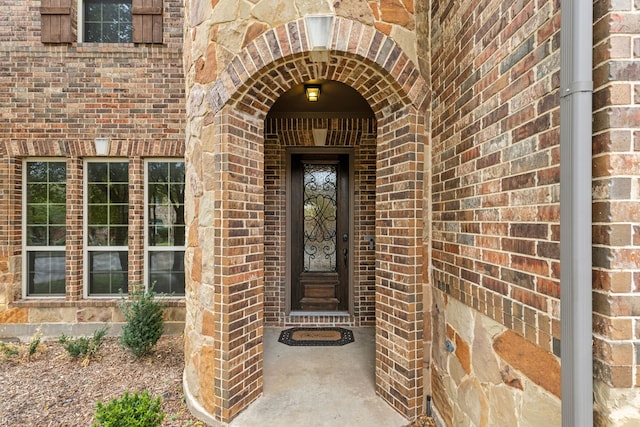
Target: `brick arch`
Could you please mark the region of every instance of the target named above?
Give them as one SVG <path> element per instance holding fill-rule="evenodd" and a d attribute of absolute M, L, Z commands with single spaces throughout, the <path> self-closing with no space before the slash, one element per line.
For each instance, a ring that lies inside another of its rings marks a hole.
<path fill-rule="evenodd" d="M 260 395 L 262 388 L 262 350 L 264 303 L 264 120 L 270 108 L 279 96 L 294 85 L 313 78 L 327 78 L 350 85 L 368 101 L 377 118 L 376 155 L 376 214 L 375 218 L 376 264 L 375 280 L 376 320 L 376 392 L 401 414 L 410 419 L 421 413 L 423 393 L 423 220 L 425 147 L 427 143 L 425 124 L 428 88 L 415 66 L 393 40 L 373 28 L 335 16 L 330 59 L 327 63 L 312 63 L 302 19 L 269 30 L 247 45 L 208 88 L 205 97 L 209 112 L 192 128 L 197 135 L 186 144 L 187 172 L 189 182 L 186 206 L 189 238 L 185 262 L 187 281 L 187 311 L 185 333 L 185 372 L 184 389 L 190 409 L 211 423 L 228 422 Z"/>
<path fill-rule="evenodd" d="M 427 106 L 428 87 L 414 64 L 395 41 L 375 28 L 340 17 L 334 17 L 332 36 L 329 46 L 331 54 L 329 63 L 311 63 L 309 59 L 310 50 L 303 18 L 271 29 L 253 40 L 231 61 L 208 90 L 207 97 L 211 110 L 214 114 L 228 104 L 252 116 L 263 118 L 278 97 L 294 85 L 308 80 L 322 78 L 339 81 L 353 87 L 367 100 L 378 119 L 410 105 L 418 111 L 424 111 Z"/>

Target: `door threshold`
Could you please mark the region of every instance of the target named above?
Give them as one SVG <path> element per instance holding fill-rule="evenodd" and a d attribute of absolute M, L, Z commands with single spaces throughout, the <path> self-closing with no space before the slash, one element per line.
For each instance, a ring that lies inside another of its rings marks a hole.
<path fill-rule="evenodd" d="M 352 315 L 347 311 L 291 311 L 289 314 L 290 317 L 296 317 L 317 316 L 341 317 L 349 317 Z"/>

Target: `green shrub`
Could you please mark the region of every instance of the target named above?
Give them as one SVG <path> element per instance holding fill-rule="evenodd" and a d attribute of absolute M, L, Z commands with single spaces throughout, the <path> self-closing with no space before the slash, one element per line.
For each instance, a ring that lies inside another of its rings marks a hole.
<path fill-rule="evenodd" d="M 94 427 L 159 427 L 165 416 L 161 409 L 161 405 L 162 401 L 161 396 L 153 400 L 145 390 L 140 396 L 137 392 L 132 395 L 127 391 L 122 398 L 112 400 L 104 406 L 100 400 L 97 404 Z"/>
<path fill-rule="evenodd" d="M 36 353 L 37 349 L 40 344 L 42 336 L 42 333 L 40 328 L 38 328 L 30 341 L 28 351 L 27 359 L 30 360 L 31 356 L 32 356 Z"/>
<path fill-rule="evenodd" d="M 81 355 L 89 357 L 94 356 L 98 351 L 109 328 L 106 326 L 95 331 L 92 337 L 81 337 L 73 339 L 62 334 L 59 338 L 59 342 L 68 353 L 71 356 L 75 358 Z"/>
<path fill-rule="evenodd" d="M 2 356 L 3 360 L 7 360 L 19 354 L 19 350 L 18 347 L 12 344 L 7 344 L 4 342 L 0 341 L 0 353 Z"/>
<path fill-rule="evenodd" d="M 156 344 L 163 332 L 164 328 L 163 312 L 164 308 L 162 303 L 156 300 L 153 289 L 146 290 L 141 287 L 135 287 L 130 294 L 130 299 L 128 300 L 123 297 L 120 307 L 127 323 L 123 327 L 120 343 L 125 347 L 129 349 L 136 357 L 140 357 L 150 352 Z"/>

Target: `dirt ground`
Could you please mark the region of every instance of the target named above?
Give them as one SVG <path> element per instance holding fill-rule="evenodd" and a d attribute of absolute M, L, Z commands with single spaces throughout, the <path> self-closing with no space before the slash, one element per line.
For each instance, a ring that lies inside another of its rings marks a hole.
<path fill-rule="evenodd" d="M 166 415 L 163 426 L 203 426 L 201 422 L 191 416 L 184 401 L 182 388 L 183 356 L 182 337 L 161 337 L 152 354 L 138 359 L 119 345 L 116 338 L 106 338 L 96 358 L 86 361 L 81 358 L 73 359 L 54 339 L 40 345 L 31 360 L 27 360 L 28 345 L 21 345 L 19 355 L 8 358 L 0 350 L 0 426 L 91 426 L 98 401 L 106 402 L 122 396 L 125 391 L 148 391 L 152 397 L 162 397 L 162 408 Z"/>
<path fill-rule="evenodd" d="M 191 416 L 185 403 L 182 387 L 182 374 L 184 366 L 182 337 L 163 336 L 151 354 L 138 359 L 118 344 L 117 338 L 105 338 L 97 356 L 91 359 L 71 358 L 61 345 L 53 339 L 40 344 L 33 356 L 27 358 L 28 344 L 19 345 L 8 343 L 9 347 L 19 349 L 19 354 L 10 356 L 0 349 L 0 426 L 89 426 L 93 423 L 97 401 L 107 402 L 122 396 L 125 391 L 136 392 L 148 391 L 152 397 L 162 397 L 162 409 L 166 415 L 162 426 L 204 426 L 201 422 Z M 426 427 L 435 426 L 432 419 L 422 416 L 408 426 L 413 427 Z"/>

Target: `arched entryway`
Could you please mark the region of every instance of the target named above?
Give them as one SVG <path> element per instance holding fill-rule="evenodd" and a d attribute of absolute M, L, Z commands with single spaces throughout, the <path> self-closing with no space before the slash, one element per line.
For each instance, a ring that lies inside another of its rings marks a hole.
<path fill-rule="evenodd" d="M 398 411 L 410 419 L 421 411 L 423 392 L 423 308 L 422 299 L 424 171 L 426 86 L 411 62 L 391 39 L 368 26 L 335 17 L 329 55 L 310 54 L 303 20 L 295 21 L 268 31 L 249 44 L 230 64 L 223 75 L 210 85 L 194 86 L 189 94 L 189 123 L 186 155 L 187 171 L 186 219 L 188 230 L 186 261 L 187 275 L 185 349 L 185 391 L 191 408 L 203 417 L 226 423 L 260 395 L 262 386 L 262 341 L 265 316 L 265 199 L 271 195 L 265 193 L 265 117 L 277 99 L 291 87 L 313 79 L 333 80 L 350 86 L 364 97 L 375 114 L 376 123 L 375 166 L 375 276 L 376 388 L 378 393 Z"/>

